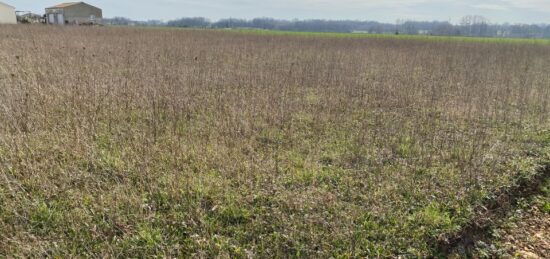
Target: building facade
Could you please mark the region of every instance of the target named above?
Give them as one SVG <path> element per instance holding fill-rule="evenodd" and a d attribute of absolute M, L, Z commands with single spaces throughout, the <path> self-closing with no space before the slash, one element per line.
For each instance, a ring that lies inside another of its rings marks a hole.
<path fill-rule="evenodd" d="M 83 25 L 102 24 L 102 11 L 101 9 L 83 2 L 74 2 L 72 3 L 65 3 L 50 7 L 45 9 L 46 17 L 46 22 L 49 24 L 65 25 L 66 24 Z"/>
<path fill-rule="evenodd" d="M 17 23 L 16 12 L 15 7 L 14 7 L 2 2 L 0 2 L 0 24 L 15 24 Z"/>

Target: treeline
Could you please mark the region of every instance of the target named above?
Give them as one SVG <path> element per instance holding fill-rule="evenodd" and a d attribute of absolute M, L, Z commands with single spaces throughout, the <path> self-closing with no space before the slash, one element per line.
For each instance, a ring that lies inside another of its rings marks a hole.
<path fill-rule="evenodd" d="M 495 24 L 480 16 L 467 16 L 462 18 L 459 24 L 452 24 L 448 22 L 432 21 L 403 21 L 399 20 L 395 23 L 383 23 L 372 21 L 338 20 L 323 20 L 319 19 L 307 20 L 285 20 L 269 18 L 241 19 L 230 18 L 218 20 L 214 22 L 203 17 L 182 18 L 165 22 L 156 20 L 144 21 L 134 21 L 126 18 L 118 17 L 103 20 L 106 24 L 117 25 L 158 26 L 163 26 L 189 28 L 246 28 L 287 31 L 326 32 L 357 33 L 394 34 L 406 34 L 413 35 L 418 34 L 452 36 L 491 37 L 536 38 L 550 38 L 550 25 L 542 24 Z"/>

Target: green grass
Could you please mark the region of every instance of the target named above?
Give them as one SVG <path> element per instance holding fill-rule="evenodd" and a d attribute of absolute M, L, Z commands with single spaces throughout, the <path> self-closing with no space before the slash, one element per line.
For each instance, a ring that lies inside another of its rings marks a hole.
<path fill-rule="evenodd" d="M 291 31 L 274 30 L 241 28 L 233 29 L 180 28 L 176 27 L 147 27 L 135 26 L 131 28 L 142 29 L 171 30 L 196 31 L 208 31 L 231 32 L 248 35 L 273 36 L 309 37 L 332 38 L 355 39 L 395 39 L 416 40 L 442 42 L 462 42 L 485 43 L 502 43 L 525 44 L 550 45 L 550 39 L 528 38 L 485 37 L 450 36 L 432 35 L 413 35 L 401 34 L 397 35 L 393 33 L 380 34 L 376 33 L 349 33 L 327 32 L 313 32 Z M 127 27 L 125 26 L 109 26 L 112 27 Z"/>
<path fill-rule="evenodd" d="M 383 39 L 396 39 L 419 40 L 428 41 L 445 42 L 449 41 L 453 42 L 466 42 L 489 43 L 503 43 L 526 44 L 550 45 L 550 39 L 536 39 L 514 38 L 477 37 L 453 36 L 421 35 L 410 35 L 380 34 L 358 33 L 346 33 L 324 32 L 310 32 L 288 31 L 273 30 L 251 29 L 226 29 L 224 30 L 220 29 L 217 31 L 228 31 L 252 35 L 275 36 L 286 36 L 309 37 L 338 38 L 351 38 L 360 39 L 364 38 Z"/>

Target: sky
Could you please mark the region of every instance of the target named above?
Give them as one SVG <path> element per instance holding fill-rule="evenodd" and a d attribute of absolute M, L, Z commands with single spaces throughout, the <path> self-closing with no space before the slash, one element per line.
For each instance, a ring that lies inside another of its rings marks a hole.
<path fill-rule="evenodd" d="M 482 15 L 494 23 L 528 23 L 532 24 L 545 23 L 550 24 L 550 0 L 86 0 L 85 2 L 94 5 L 103 9 L 104 17 L 112 17 L 119 16 L 139 20 L 168 20 L 183 17 L 195 17 L 199 16 L 217 20 L 221 18 L 244 18 L 267 17 L 283 19 L 326 19 L 339 20 L 343 19 L 376 21 L 394 23 L 399 19 L 404 20 L 429 21 L 435 20 L 456 23 L 460 22 L 460 18 L 466 15 Z M 43 13 L 45 8 L 61 2 L 54 0 L 0 0 L 17 8 L 17 10 Z"/>

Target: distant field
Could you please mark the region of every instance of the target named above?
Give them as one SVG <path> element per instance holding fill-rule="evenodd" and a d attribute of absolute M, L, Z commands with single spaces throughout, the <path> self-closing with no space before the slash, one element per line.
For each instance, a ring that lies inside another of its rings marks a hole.
<path fill-rule="evenodd" d="M 221 31 L 228 31 L 246 34 L 261 35 L 265 35 L 272 36 L 270 35 L 291 36 L 314 37 L 345 38 L 364 38 L 387 39 L 425 40 L 438 41 L 459 41 L 466 42 L 489 43 L 507 43 L 530 44 L 550 45 L 550 40 L 546 39 L 536 39 L 514 38 L 501 38 L 479 37 L 449 36 L 419 35 L 410 35 L 380 34 L 358 33 L 342 33 L 320 32 L 301 32 L 285 31 L 271 30 L 249 29 L 232 29 L 230 30 L 218 30 Z"/>
<path fill-rule="evenodd" d="M 375 35 L 296 33 L 265 31 L 168 30 L 115 27 L 0 26 L 0 257 L 168 257 L 303 258 L 424 257 L 446 256 L 436 246 L 474 220 L 481 204 L 495 192 L 536 174 L 550 161 L 550 45 L 542 41 Z M 490 44 L 503 41 L 519 44 Z"/>

